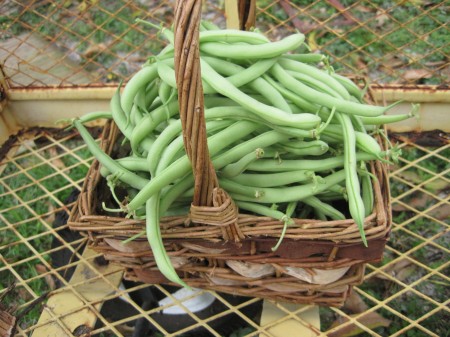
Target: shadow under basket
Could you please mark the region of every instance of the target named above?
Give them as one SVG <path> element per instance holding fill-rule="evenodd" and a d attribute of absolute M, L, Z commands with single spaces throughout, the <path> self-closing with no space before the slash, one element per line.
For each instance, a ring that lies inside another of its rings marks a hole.
<path fill-rule="evenodd" d="M 213 225 L 197 224 L 189 221 L 188 215 L 160 218 L 160 226 L 164 245 L 179 276 L 190 286 L 244 296 L 250 296 L 283 301 L 341 307 L 346 299 L 352 286 L 362 283 L 366 262 L 380 262 L 391 227 L 388 175 L 384 164 L 373 162 L 370 167 L 377 178 L 373 184 L 375 199 L 374 211 L 365 220 L 365 231 L 369 247 L 363 245 L 356 223 L 350 219 L 339 221 L 323 221 L 307 219 L 294 219 L 294 224 L 290 225 L 280 246 L 276 251 L 272 251 L 279 238 L 283 228 L 283 222 L 271 218 L 239 213 L 238 225 L 245 238 L 239 242 L 223 240 L 223 228 Z M 110 191 L 100 173 L 100 164 L 95 160 L 91 166 L 77 202 L 72 210 L 69 221 L 70 228 L 88 237 L 90 246 L 96 251 L 104 254 L 105 258 L 124 267 L 126 279 L 148 283 L 171 284 L 157 268 L 145 234 L 123 245 L 123 241 L 135 236 L 145 230 L 145 221 L 109 215 L 102 209 L 101 204 L 110 197 Z M 113 122 L 108 122 L 104 129 L 101 146 L 106 153 L 116 156 L 115 146 L 120 133 Z"/>

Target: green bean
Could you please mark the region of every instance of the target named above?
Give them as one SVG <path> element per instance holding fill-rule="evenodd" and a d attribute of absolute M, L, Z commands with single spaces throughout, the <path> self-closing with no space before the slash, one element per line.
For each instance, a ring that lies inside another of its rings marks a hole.
<path fill-rule="evenodd" d="M 330 76 L 331 76 L 336 80 L 352 95 L 359 101 L 362 102 L 363 100 L 364 92 L 352 81 L 348 78 L 335 73 L 331 73 Z"/>
<path fill-rule="evenodd" d="M 252 186 L 259 187 L 270 187 L 285 186 L 294 183 L 304 182 L 307 181 L 311 181 L 314 174 L 314 172 L 310 170 L 299 170 L 295 171 L 292 171 L 262 174 L 258 173 L 243 173 L 239 175 L 231 177 L 227 175 L 220 174 L 219 177 L 223 176 L 227 178 L 232 178 L 233 181 L 239 184 Z"/>
<path fill-rule="evenodd" d="M 179 136 L 163 149 L 163 151 L 159 158 L 158 157 L 150 159 L 152 163 L 151 169 L 156 169 L 160 170 L 170 165 L 177 154 L 182 153 L 184 154 L 183 141 L 183 136 L 181 133 Z M 228 126 L 234 122 L 230 120 L 222 120 L 220 121 L 206 121 L 206 127 L 208 132 L 216 132 L 224 129 Z M 153 166 L 154 163 L 158 166 Z"/>
<path fill-rule="evenodd" d="M 301 97 L 278 83 L 268 76 L 263 76 L 263 78 L 277 90 L 281 95 L 289 100 L 293 103 L 298 107 L 306 112 L 315 113 L 319 110 L 319 106 L 311 102 L 306 100 Z"/>
<path fill-rule="evenodd" d="M 235 86 L 240 87 L 250 83 L 259 78 L 271 68 L 275 64 L 277 60 L 276 58 L 264 59 L 259 60 L 249 66 L 250 67 L 245 68 L 234 63 L 230 62 L 220 59 L 212 57 L 205 56 L 201 58 L 206 61 L 212 68 L 216 70 L 219 74 L 227 76 L 227 80 Z"/>
<path fill-rule="evenodd" d="M 384 115 L 376 117 L 366 117 L 360 116 L 361 120 L 366 126 L 366 124 L 371 125 L 380 125 L 393 123 L 402 121 L 410 118 L 415 117 L 416 112 L 415 109 L 417 108 L 413 108 L 411 112 L 407 114 L 406 114 Z"/>
<path fill-rule="evenodd" d="M 217 107 L 229 107 L 231 106 L 240 107 L 238 103 L 234 101 L 227 97 L 214 95 L 206 95 L 204 99 L 205 109 L 209 109 Z"/>
<path fill-rule="evenodd" d="M 177 88 L 175 72 L 173 68 L 165 63 L 161 62 L 157 62 L 157 68 L 160 79 L 161 77 L 162 83 L 165 83 L 171 87 L 176 89 Z"/>
<path fill-rule="evenodd" d="M 334 97 L 341 98 L 340 94 L 328 85 L 328 83 L 325 83 L 310 76 L 305 74 L 294 71 L 287 70 L 287 73 L 291 75 L 292 77 L 305 84 L 313 88 L 314 89 Z"/>
<path fill-rule="evenodd" d="M 172 91 L 173 87 L 163 80 L 164 81 L 161 81 L 158 92 L 158 95 L 161 100 L 163 106 L 167 105 L 170 101 L 170 100 L 173 96 L 172 95 Z"/>
<path fill-rule="evenodd" d="M 136 174 L 130 171 L 125 169 L 118 163 L 105 153 L 103 151 L 87 130 L 79 120 L 74 120 L 74 125 L 77 129 L 88 147 L 89 150 L 101 164 L 105 166 L 112 174 L 117 175 L 118 179 L 134 188 L 138 189 L 142 189 L 148 182 L 148 180 L 142 178 Z"/>
<path fill-rule="evenodd" d="M 337 111 L 343 112 L 347 114 L 353 114 L 363 116 L 379 116 L 397 104 L 397 102 L 386 107 L 373 106 L 344 100 L 333 97 L 315 90 L 300 82 L 295 79 L 284 70 L 279 64 L 276 64 L 270 69 L 275 78 L 289 89 L 306 99 L 315 102 L 319 101 L 322 105 L 330 109 L 335 107 Z"/>
<path fill-rule="evenodd" d="M 176 272 L 164 247 L 161 235 L 159 223 L 159 199 L 159 192 L 151 197 L 149 199 L 146 203 L 146 230 L 148 241 L 152 250 L 154 258 L 160 272 L 171 281 L 185 287 L 190 288 L 187 284 L 180 279 Z"/>
<path fill-rule="evenodd" d="M 211 23 L 205 21 L 201 23 L 201 27 L 205 27 L 205 30 L 200 31 L 199 38 L 200 43 L 212 41 L 231 43 L 237 42 L 241 43 L 260 44 L 269 42 L 269 40 L 263 35 L 259 33 L 247 31 L 236 30 L 230 29 L 224 30 L 220 30 L 218 27 Z M 161 26 L 159 26 L 147 21 L 139 19 L 136 19 L 136 22 L 142 23 L 152 27 L 160 30 L 161 32 L 172 45 L 174 42 L 174 35 L 171 30 Z"/>
<path fill-rule="evenodd" d="M 144 94 L 145 102 L 145 111 L 150 111 L 149 109 L 152 104 L 154 101 L 158 96 L 159 87 L 160 83 L 160 79 L 156 79 L 156 80 L 152 82 L 148 85 Z M 141 95 L 139 93 L 139 91 L 137 95 Z"/>
<path fill-rule="evenodd" d="M 121 97 L 121 107 L 125 113 L 129 114 L 134 101 L 134 98 L 141 87 L 146 85 L 154 80 L 158 76 L 156 64 L 151 64 L 144 67 L 134 75 L 131 79 L 126 85 Z"/>
<path fill-rule="evenodd" d="M 248 170 L 255 171 L 276 172 L 302 170 L 311 170 L 317 172 L 321 172 L 343 167 L 344 163 L 344 156 L 337 156 L 333 157 L 320 159 L 306 159 L 288 160 L 260 159 L 257 163 L 253 163 L 248 166 Z M 363 152 L 356 153 L 357 160 L 363 160 L 368 161 L 377 159 L 377 156 Z M 387 152 L 383 152 L 379 155 L 384 156 L 388 154 Z"/>
<path fill-rule="evenodd" d="M 311 129 L 318 125 L 320 118 L 311 114 L 289 114 L 279 109 L 261 103 L 247 95 L 229 83 L 226 79 L 221 76 L 205 62 L 201 60 L 202 76 L 206 81 L 220 93 L 234 100 L 244 107 L 255 113 L 255 114 L 273 124 L 283 126 L 294 126 L 303 129 Z"/>
<path fill-rule="evenodd" d="M 371 178 L 369 174 L 362 174 L 360 180 L 361 178 L 362 195 L 363 205 L 364 203 L 365 215 L 366 217 L 370 215 L 371 214 L 373 210 L 374 200 L 374 195 L 372 183 Z M 361 161 L 361 167 L 363 171 L 368 171 L 365 163 Z"/>
<path fill-rule="evenodd" d="M 282 221 L 286 220 L 286 214 L 278 210 L 266 206 L 259 203 L 250 202 L 242 201 L 236 201 L 237 206 L 248 211 L 275 219 Z"/>
<path fill-rule="evenodd" d="M 130 140 L 131 146 L 134 153 L 139 153 L 138 148 L 141 142 L 145 140 L 155 129 L 160 123 L 174 115 L 178 112 L 178 101 L 172 101 L 156 109 L 149 114 L 145 116 L 141 119 L 139 124 L 134 127 L 131 134 L 129 138 Z M 151 149 L 143 147 L 148 151 Z"/>
<path fill-rule="evenodd" d="M 281 188 L 258 188 L 250 186 L 244 186 L 225 179 L 226 178 L 220 179 L 220 183 L 223 188 L 228 191 L 231 197 L 237 198 L 233 200 L 260 202 L 261 203 L 276 203 L 298 201 L 326 190 L 331 186 L 344 181 L 346 175 L 344 170 L 340 170 L 323 178 L 322 184 L 310 183 L 298 186 L 285 187 Z"/>
<path fill-rule="evenodd" d="M 110 119 L 112 118 L 112 114 L 111 111 L 98 111 L 94 112 L 91 112 L 83 115 L 78 118 L 79 121 L 84 124 L 86 123 L 100 119 Z"/>
<path fill-rule="evenodd" d="M 345 198 L 343 199 L 348 199 L 347 196 L 347 194 L 346 187 L 342 186 L 338 184 L 337 185 L 331 186 L 330 185 L 329 191 L 332 192 L 339 194 Z"/>
<path fill-rule="evenodd" d="M 131 125 L 127 125 L 127 122 L 125 112 L 122 110 L 121 105 L 120 88 L 120 84 L 119 86 L 112 98 L 110 102 L 110 105 L 112 116 L 119 129 L 124 136 L 130 140 L 132 129 Z"/>
<path fill-rule="evenodd" d="M 225 78 L 233 85 L 239 87 L 249 84 L 250 88 L 264 95 L 268 101 L 275 107 L 287 112 L 291 112 L 290 107 L 279 93 L 271 88 L 262 78 L 259 78 L 260 74 L 265 72 L 275 63 L 276 59 L 261 60 L 252 65 L 247 69 L 233 63 L 215 58 L 209 57 L 201 57 L 209 64 L 220 72 L 225 74 L 230 77 Z M 170 85 L 176 88 L 175 73 L 171 66 L 166 63 L 161 62 L 158 66 L 158 72 L 160 73 L 160 77 Z M 203 84 L 203 88 L 204 94 L 210 95 L 218 92 L 216 89 L 212 87 L 209 83 L 204 81 Z"/>
<path fill-rule="evenodd" d="M 287 54 L 283 55 L 283 59 L 284 58 L 304 63 L 318 63 L 327 58 L 322 54 L 306 53 L 308 54 Z"/>
<path fill-rule="evenodd" d="M 149 172 L 149 165 L 147 161 L 143 158 L 137 157 L 124 157 L 114 160 L 124 168 L 131 171 Z M 106 167 L 102 167 L 101 171 L 102 171 L 107 175 L 111 173 Z"/>
<path fill-rule="evenodd" d="M 143 112 L 147 113 L 146 96 L 146 89 L 145 87 L 141 87 L 137 93 L 134 99 L 134 103 L 131 109 L 129 119 L 132 125 L 134 126 L 138 124 L 143 117 Z"/>
<path fill-rule="evenodd" d="M 341 123 L 342 127 L 344 146 L 344 166 L 346 178 L 345 177 L 350 214 L 357 225 L 364 245 L 367 246 L 367 242 L 364 231 L 365 210 L 363 201 L 361 197 L 359 180 L 357 173 L 357 159 L 355 150 L 356 142 L 354 131 L 350 117 L 348 115 L 337 113 L 336 115 Z"/>
<path fill-rule="evenodd" d="M 160 207 L 161 213 L 165 213 L 171 206 L 175 200 L 178 200 L 180 196 L 190 188 L 194 186 L 194 176 L 190 173 L 182 178 L 176 181 L 162 194 Z"/>
<path fill-rule="evenodd" d="M 163 170 L 160 174 L 153 177 L 151 181 L 145 186 L 139 192 L 127 206 L 128 211 L 132 212 L 141 206 L 153 195 L 167 185 L 188 173 L 191 167 L 188 157 L 185 155 Z M 211 156 L 235 141 L 237 137 L 242 137 L 254 131 L 258 126 L 251 122 L 245 121 L 239 121 L 222 131 L 210 137 L 208 140 L 209 151 Z"/>
<path fill-rule="evenodd" d="M 364 207 L 364 215 L 368 216 L 372 213 L 374 202 L 374 198 L 372 182 L 365 162 L 361 160 L 360 167 L 364 174 L 360 174 L 361 185 L 362 189 L 361 193 L 362 200 Z M 355 125 L 355 129 L 359 131 L 358 134 L 363 135 L 370 138 L 370 139 L 365 146 L 369 147 L 370 143 L 371 141 L 377 145 L 373 145 L 373 149 L 374 151 L 378 147 L 379 151 L 381 148 L 376 140 L 367 134 L 365 128 L 361 119 L 355 116 L 351 119 Z M 372 150 L 369 148 L 369 151 Z"/>
<path fill-rule="evenodd" d="M 216 25 L 210 21 L 204 20 L 206 21 L 201 21 L 201 23 L 206 30 L 220 30 L 220 28 Z"/>
<path fill-rule="evenodd" d="M 286 214 L 285 216 L 283 228 L 279 238 L 275 246 L 271 248 L 272 251 L 276 251 L 278 249 L 282 242 L 286 233 L 288 225 L 293 224 L 294 222 L 291 218 L 291 217 L 295 210 L 297 206 L 298 202 L 296 200 L 295 202 L 291 202 L 287 205 L 286 210 Z"/>
<path fill-rule="evenodd" d="M 314 196 L 310 196 L 312 197 L 305 198 L 301 201 L 304 203 L 314 208 L 319 210 L 326 216 L 334 220 L 345 220 L 345 216 L 342 213 L 332 206 L 328 204 L 323 202 L 318 198 Z"/>
<path fill-rule="evenodd" d="M 73 122 L 77 119 L 83 124 L 98 120 L 99 119 L 112 119 L 112 113 L 109 111 L 97 111 L 93 112 L 87 113 L 79 117 L 75 118 L 60 119 L 55 122 L 55 124 L 69 124 L 66 128 L 66 130 L 70 130 L 74 127 Z"/>
<path fill-rule="evenodd" d="M 319 156 L 325 154 L 329 148 L 328 144 L 321 140 L 314 140 L 312 141 L 292 141 L 285 143 L 280 143 L 279 146 L 283 149 L 290 153 L 300 156 Z"/>
<path fill-rule="evenodd" d="M 232 84 L 237 87 L 241 87 L 247 84 L 252 89 L 264 96 L 262 97 L 275 107 L 290 113 L 292 112 L 289 105 L 278 91 L 273 89 L 261 76 L 276 62 L 276 59 L 265 59 L 257 61 L 249 67 L 245 68 L 233 63 L 223 60 L 211 57 L 205 57 L 207 56 L 201 58 L 206 61 L 210 66 L 220 74 L 228 76 L 226 79 Z M 258 99 L 261 103 L 264 100 Z M 215 90 L 208 85 L 209 88 Z"/>
<path fill-rule="evenodd" d="M 255 45 L 245 44 L 232 44 L 228 45 L 220 42 L 206 42 L 200 44 L 200 51 L 217 57 L 245 60 L 251 59 L 257 58 L 255 59 L 271 58 L 279 56 L 287 52 L 298 48 L 304 41 L 305 37 L 303 34 L 297 33 L 286 37 L 279 41 Z"/>
<path fill-rule="evenodd" d="M 134 127 L 134 126 L 139 124 L 143 117 L 143 115 L 140 108 L 139 108 L 137 104 L 134 104 L 131 110 L 130 115 L 130 121 L 132 126 Z"/>
<path fill-rule="evenodd" d="M 242 173 L 248 166 L 251 163 L 263 157 L 265 151 L 261 148 L 257 148 L 257 149 L 245 155 L 240 159 L 237 162 L 229 164 L 224 167 L 220 173 L 220 175 L 229 178 L 235 177 Z"/>
<path fill-rule="evenodd" d="M 322 83 L 326 84 L 335 90 L 343 99 L 348 100 L 350 96 L 347 90 L 335 79 L 326 72 L 320 70 L 313 66 L 292 60 L 281 57 L 279 61 L 280 66 L 282 66 L 285 70 L 289 70 L 297 72 L 308 76 Z"/>
<path fill-rule="evenodd" d="M 216 157 L 213 157 L 213 161 L 214 167 L 218 170 L 230 163 L 234 162 L 245 155 L 252 151 L 254 151 L 258 148 L 264 148 L 277 143 L 288 139 L 288 136 L 272 130 L 258 135 L 244 142 L 242 142 L 235 146 L 231 149 L 223 153 Z"/>
<path fill-rule="evenodd" d="M 365 133 L 358 131 L 353 132 L 355 135 L 356 147 L 361 150 L 368 153 L 379 156 L 383 152 L 378 142 L 371 136 Z M 328 136 L 334 138 L 338 142 L 342 142 L 343 138 L 342 130 L 340 130 L 339 126 L 335 125 L 329 125 L 327 129 L 325 129 L 322 133 L 323 136 Z"/>
<path fill-rule="evenodd" d="M 250 120 L 262 125 L 265 125 L 269 128 L 292 137 L 303 138 L 315 138 L 315 130 L 303 130 L 287 126 L 281 126 L 275 125 L 257 116 L 247 109 L 243 107 L 239 106 L 216 106 L 205 110 L 205 119 L 239 119 Z"/>
<path fill-rule="evenodd" d="M 262 34 L 249 31 L 245 31 L 232 29 L 225 30 L 215 30 L 201 32 L 200 37 L 199 35 L 200 43 L 213 42 L 236 43 L 248 43 L 254 45 L 270 43 L 269 39 Z"/>

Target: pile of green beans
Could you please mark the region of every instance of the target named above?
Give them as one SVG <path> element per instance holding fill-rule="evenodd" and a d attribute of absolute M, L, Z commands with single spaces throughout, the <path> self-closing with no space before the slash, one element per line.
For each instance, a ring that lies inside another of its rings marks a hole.
<path fill-rule="evenodd" d="M 295 53 L 304 43 L 304 34 L 297 33 L 272 43 L 262 33 L 231 30 L 221 30 L 209 23 L 202 23 L 200 34 L 201 70 L 205 99 L 205 114 L 209 151 L 219 179 L 219 185 L 227 191 L 242 211 L 274 218 L 284 222 L 277 248 L 293 218 L 314 218 L 326 221 L 353 218 L 359 229 L 363 243 L 367 245 L 364 230 L 364 219 L 373 211 L 374 203 L 371 176 L 367 163 L 372 160 L 390 160 L 397 153 L 395 147 L 383 152 L 372 133 L 380 132 L 379 125 L 410 118 L 412 114 L 385 116 L 384 112 L 391 108 L 366 104 L 363 100 L 364 92 L 350 80 L 335 73 L 327 64 L 323 55 L 310 53 Z M 162 216 L 187 214 L 193 193 L 194 184 L 191 165 L 184 150 L 181 123 L 179 116 L 174 65 L 173 32 L 164 28 L 162 32 L 170 43 L 159 54 L 154 56 L 131 78 L 122 91 L 120 86 L 112 99 L 109 112 L 95 112 L 72 121 L 101 165 L 101 174 L 106 177 L 118 209 L 106 209 L 112 212 L 124 212 L 129 217 L 146 219 L 146 233 L 159 269 L 171 281 L 184 285 L 172 266 L 161 239 L 159 220 Z M 131 149 L 126 157 L 115 159 L 104 153 L 82 124 L 96 118 L 109 118 L 114 120 Z M 129 190 L 126 200 L 119 200 L 114 192 L 117 184 Z M 339 209 L 336 205 L 349 205 Z"/>

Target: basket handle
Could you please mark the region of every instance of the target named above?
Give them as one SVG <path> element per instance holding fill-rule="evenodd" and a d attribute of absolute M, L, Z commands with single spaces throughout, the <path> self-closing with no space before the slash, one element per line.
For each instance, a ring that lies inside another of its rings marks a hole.
<path fill-rule="evenodd" d="M 201 15 L 201 0 L 177 0 L 175 10 L 174 31 L 175 35 L 174 46 L 175 69 L 180 116 L 182 127 L 184 147 L 192 165 L 194 177 L 194 194 L 189 216 L 192 222 L 221 226 L 222 230 L 222 235 L 225 240 L 238 241 L 244 237 L 237 224 L 238 211 L 237 207 L 229 195 L 219 187 L 218 179 L 209 154 L 207 143 L 206 126 L 204 112 L 204 99 L 200 68 L 199 35 L 199 30 Z"/>

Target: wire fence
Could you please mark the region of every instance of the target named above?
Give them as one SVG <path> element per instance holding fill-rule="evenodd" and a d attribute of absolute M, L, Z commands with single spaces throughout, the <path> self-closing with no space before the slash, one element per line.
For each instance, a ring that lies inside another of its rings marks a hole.
<path fill-rule="evenodd" d="M 173 18 L 174 1 L 153 1 L 149 0 L 123 1 L 90 0 L 60 1 L 32 0 L 27 1 L 3 0 L 0 18 L 0 63 L 9 88 L 40 87 L 94 86 L 116 85 L 119 81 L 128 79 L 152 55 L 158 53 L 166 42 L 161 39 L 156 29 L 134 22 L 137 17 L 157 24 L 169 26 Z M 305 32 L 310 50 L 328 55 L 331 63 L 339 73 L 356 78 L 362 77 L 376 84 L 425 85 L 438 85 L 447 88 L 450 69 L 448 58 L 450 51 L 450 29 L 447 24 L 450 10 L 448 3 L 441 1 L 389 1 L 367 0 L 352 1 L 342 0 L 311 1 L 301 0 L 258 0 L 257 5 L 257 18 L 256 27 L 273 39 L 278 39 L 296 31 Z M 204 1 L 204 18 L 225 29 L 225 17 L 223 0 Z"/>
<path fill-rule="evenodd" d="M 69 283 L 69 270 L 81 265 L 91 265 L 98 256 L 84 257 L 78 250 L 84 239 L 67 237 L 67 224 L 55 228 L 54 223 L 60 212 L 69 210 L 73 203 L 66 201 L 74 190 L 79 190 L 93 157 L 76 133 L 33 128 L 30 133 L 21 133 L 9 143 L 0 160 L 0 294 L 4 294 L 8 284 L 16 282 L 16 289 L 2 300 L 2 304 L 15 306 L 19 313 L 48 290 L 55 295 L 66 291 L 81 301 L 65 312 L 46 306 L 53 322 L 65 332 L 70 332 L 66 318 L 70 313 L 88 309 L 94 312 L 98 322 L 91 336 L 129 336 L 134 321 L 142 317 L 152 322 L 162 307 L 146 311 L 131 297 L 147 285 L 132 285 L 125 289 L 110 282 L 100 268 L 90 268 L 91 281 L 102 281 L 111 292 L 103 298 L 109 303 L 118 302 L 122 310 L 127 302 L 131 309 L 129 314 L 118 318 L 103 309 L 97 309 L 99 298 L 86 299 L 81 287 L 85 282 Z M 402 135 L 391 135 L 399 142 L 403 152 L 399 164 L 391 169 L 393 229 L 381 264 L 367 265 L 364 283 L 356 288 L 351 300 L 342 308 L 320 308 L 321 327 L 311 329 L 318 335 L 335 336 L 445 336 L 448 332 L 450 287 L 449 270 L 450 240 L 450 145 L 447 138 L 435 143 Z M 0 0 L 0 67 L 9 89 L 117 86 L 120 81 L 129 79 L 151 55 L 158 53 L 166 43 L 155 29 L 135 22 L 136 17 L 166 26 L 172 22 L 174 1 L 137 0 L 133 1 L 80 0 L 70 1 L 31 0 L 27 1 Z M 327 54 L 336 71 L 357 80 L 361 78 L 380 85 L 422 86 L 436 85 L 448 90 L 449 81 L 450 29 L 447 24 L 450 8 L 447 2 L 418 0 L 410 1 L 341 0 L 313 1 L 258 0 L 256 27 L 275 40 L 298 30 L 306 34 L 309 49 Z M 213 336 L 275 336 L 275 324 L 293 319 L 299 325 L 309 324 L 300 317 L 310 306 L 293 309 L 282 303 L 273 304 L 280 310 L 277 322 L 263 323 L 253 309 L 261 303 L 256 297 L 236 303 L 220 294 L 211 293 L 220 307 L 214 314 L 205 318 L 186 310 L 185 315 L 191 317 L 191 324 L 179 331 L 168 332 L 160 325 L 160 333 L 168 336 L 196 334 L 199 328 Z M 18 336 L 28 336 L 43 324 L 37 322 L 44 308 L 38 305 L 18 323 Z M 225 29 L 224 2 L 216 0 L 204 2 L 204 17 Z M 239 327 L 225 333 L 216 324 L 222 317 L 227 322 L 238 322 Z M 55 257 L 64 252 L 77 259 L 57 265 Z M 163 296 L 172 296 L 164 287 L 155 285 Z"/>

